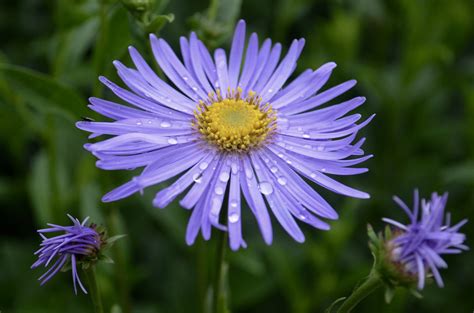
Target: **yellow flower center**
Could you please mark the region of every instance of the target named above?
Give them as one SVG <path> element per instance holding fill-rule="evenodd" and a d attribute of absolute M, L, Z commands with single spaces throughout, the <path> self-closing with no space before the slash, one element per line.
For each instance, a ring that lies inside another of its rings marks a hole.
<path fill-rule="evenodd" d="M 204 139 L 209 143 L 216 146 L 220 150 L 226 152 L 246 152 L 251 149 L 259 147 L 264 141 L 270 137 L 276 126 L 276 116 L 269 103 L 262 106 L 260 105 L 261 99 L 256 96 L 254 92 L 250 92 L 246 98 L 241 97 L 242 90 L 238 87 L 237 91 L 227 92 L 230 94 L 225 98 L 222 97 L 218 89 L 216 94 L 209 94 L 209 99 L 205 102 L 201 100 L 194 114 L 195 118 L 193 125 L 201 134 Z"/>

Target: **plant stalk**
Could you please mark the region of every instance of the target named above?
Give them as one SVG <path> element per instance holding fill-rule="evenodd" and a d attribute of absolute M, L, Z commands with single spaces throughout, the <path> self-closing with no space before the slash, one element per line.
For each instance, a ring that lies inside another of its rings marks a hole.
<path fill-rule="evenodd" d="M 379 288 L 383 286 L 383 282 L 379 276 L 379 274 L 375 272 L 371 272 L 367 279 L 353 291 L 351 295 L 347 298 L 339 308 L 337 313 L 346 313 L 351 312 L 354 307 L 365 298 Z"/>

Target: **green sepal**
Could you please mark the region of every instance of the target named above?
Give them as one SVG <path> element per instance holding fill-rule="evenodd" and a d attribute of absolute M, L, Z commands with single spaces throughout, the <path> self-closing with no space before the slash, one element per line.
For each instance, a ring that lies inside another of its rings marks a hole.
<path fill-rule="evenodd" d="M 107 255 L 105 254 L 101 254 L 99 257 L 99 261 L 104 263 L 113 264 L 115 263 L 114 260 Z"/>
<path fill-rule="evenodd" d="M 385 295 L 385 300 L 387 303 L 391 302 L 395 294 L 395 290 L 400 287 L 408 289 L 411 293 L 420 295 L 416 288 L 417 277 L 414 275 L 405 271 L 403 265 L 398 262 L 392 260 L 391 254 L 392 256 L 393 245 L 392 240 L 397 236 L 388 225 L 386 226 L 383 232 L 376 233 L 371 225 L 368 225 L 367 232 L 369 238 L 369 242 L 368 244 L 374 259 L 373 271 L 377 272 L 383 281 L 386 288 Z"/>
<path fill-rule="evenodd" d="M 106 249 L 107 249 L 114 245 L 115 242 L 120 239 L 127 236 L 126 234 L 119 234 L 121 235 L 116 235 L 105 239 L 105 243 L 104 244 Z"/>
<path fill-rule="evenodd" d="M 384 297 L 387 304 L 391 303 L 392 300 L 395 294 L 395 288 L 387 286 L 385 290 Z"/>

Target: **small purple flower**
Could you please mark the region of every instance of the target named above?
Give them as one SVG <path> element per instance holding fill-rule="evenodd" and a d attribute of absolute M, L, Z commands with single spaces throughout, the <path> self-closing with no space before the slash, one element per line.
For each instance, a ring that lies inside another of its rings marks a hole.
<path fill-rule="evenodd" d="M 102 244 L 101 235 L 95 230 L 94 226 L 91 227 L 85 226 L 88 217 L 81 223 L 78 219 L 68 215 L 74 224 L 73 226 L 63 226 L 52 224 L 48 224 L 49 228 L 37 230 L 42 239 L 41 248 L 34 255 L 38 255 L 38 259 L 30 268 L 36 268 L 40 266 L 50 267 L 39 279 L 43 285 L 62 269 L 69 264 L 72 270 L 72 276 L 75 294 L 77 294 L 77 285 L 78 283 L 83 292 L 87 294 L 87 292 L 80 280 L 77 268 L 78 263 L 86 259 L 91 261 L 96 259 Z M 48 238 L 44 233 L 63 232 L 63 234 Z"/>
<path fill-rule="evenodd" d="M 307 69 L 291 82 L 287 82 L 294 72 L 305 41 L 301 39 L 293 41 L 285 57 L 280 60 L 282 46 L 266 38 L 260 46 L 257 34 L 253 33 L 246 44 L 245 22 L 240 20 L 235 31 L 229 57 L 223 49 L 215 49 L 213 56 L 193 32 L 189 38 L 180 37 L 182 60 L 178 58 L 166 41 L 149 35 L 154 58 L 171 83 L 164 82 L 145 61 L 135 48 L 129 47 L 129 53 L 136 68 L 130 68 L 117 61 L 113 62 L 120 77 L 130 90 L 122 88 L 103 77 L 99 78 L 114 94 L 130 105 L 124 105 L 96 98 L 90 98 L 91 109 L 113 120 L 109 122 L 82 121 L 77 123 L 78 128 L 91 132 L 90 138 L 105 135 L 113 137 L 84 146 L 98 158 L 97 167 L 107 170 L 127 170 L 145 167 L 140 175 L 105 195 L 102 201 L 109 202 L 125 198 L 148 187 L 178 177 L 171 185 L 158 192 L 153 202 L 156 207 L 163 208 L 181 194 L 186 193 L 180 201 L 181 206 L 192 211 L 186 235 L 187 244 L 193 244 L 200 230 L 206 240 L 210 238 L 212 226 L 228 232 L 230 245 L 233 250 L 246 246 L 242 233 L 241 216 L 242 194 L 256 219 L 266 243 L 271 244 L 273 237 L 269 209 L 287 232 L 298 242 L 304 242 L 304 235 L 295 220 L 301 221 L 319 229 L 328 230 L 329 226 L 323 219 L 335 220 L 339 216 L 326 200 L 307 183 L 305 179 L 342 195 L 359 198 L 370 198 L 367 193 L 351 188 L 333 179 L 331 175 L 349 176 L 367 172 L 366 168 L 350 167 L 373 157 L 365 154 L 361 148 L 365 138 L 355 141 L 358 131 L 369 123 L 373 116 L 358 124 L 362 116 L 358 114 L 345 115 L 365 102 L 365 97 L 358 97 L 333 105 L 322 106 L 352 88 L 357 81 L 351 80 L 320 92 L 336 66 L 332 61 L 315 70 Z M 227 195 L 228 203 L 224 204 Z"/>
<path fill-rule="evenodd" d="M 444 254 L 457 254 L 469 248 L 462 243 L 465 241 L 465 235 L 457 231 L 468 221 L 465 219 L 453 226 L 450 225 L 450 213 L 444 213 L 445 207 L 449 193 L 445 193 L 441 196 L 433 192 L 430 201 L 423 199 L 421 201 L 421 213 L 419 210 L 419 195 L 417 190 L 414 190 L 414 197 L 413 210 L 411 211 L 405 203 L 399 198 L 395 196 L 394 201 L 403 209 L 410 219 L 410 223 L 405 225 L 391 219 L 383 218 L 384 221 L 398 228 L 400 232 L 394 235 L 390 242 L 392 247 L 391 252 L 391 256 L 394 261 L 402 264 L 404 270 L 411 275 L 416 275 L 418 280 L 418 289 L 424 289 L 425 278 L 429 272 L 433 275 L 439 287 L 443 287 L 443 281 L 439 272 L 439 268 L 447 268 L 447 264 L 440 256 Z"/>

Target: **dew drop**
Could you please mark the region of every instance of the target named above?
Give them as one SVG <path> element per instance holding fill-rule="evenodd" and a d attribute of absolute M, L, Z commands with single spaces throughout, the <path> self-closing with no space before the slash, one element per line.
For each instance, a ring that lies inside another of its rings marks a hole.
<path fill-rule="evenodd" d="M 238 204 L 237 200 L 232 200 L 230 201 L 230 205 L 232 208 L 236 208 L 238 205 Z"/>
<path fill-rule="evenodd" d="M 270 168 L 270 171 L 273 173 L 277 173 L 278 172 L 278 168 L 274 166 Z"/>
<path fill-rule="evenodd" d="M 196 87 L 192 87 L 193 90 L 196 91 L 199 89 Z"/>
<path fill-rule="evenodd" d="M 171 125 L 170 123 L 166 121 L 162 121 L 160 124 L 161 127 L 166 128 L 170 127 Z"/>
<path fill-rule="evenodd" d="M 207 168 L 209 164 L 207 162 L 204 162 L 200 163 L 199 167 L 201 170 L 205 170 Z"/>
<path fill-rule="evenodd" d="M 316 173 L 311 173 L 310 176 L 312 178 L 316 178 L 317 174 L 316 176 Z"/>
<path fill-rule="evenodd" d="M 239 167 L 238 169 L 238 164 L 234 162 L 231 163 L 231 168 L 232 174 L 235 174 L 233 175 L 237 174 Z"/>
<path fill-rule="evenodd" d="M 215 216 L 217 216 L 221 207 L 221 203 L 222 204 L 220 199 L 216 197 L 217 198 L 213 198 L 212 200 L 210 213 Z"/>
<path fill-rule="evenodd" d="M 194 182 L 199 184 L 200 183 L 202 182 L 202 175 L 199 173 L 197 173 L 193 175 L 193 180 Z"/>
<path fill-rule="evenodd" d="M 214 191 L 216 191 L 214 192 L 218 195 L 222 195 L 224 193 L 224 189 L 220 186 L 216 186 Z"/>
<path fill-rule="evenodd" d="M 303 136 L 303 138 L 310 138 L 310 135 L 306 133 L 304 133 Z"/>
<path fill-rule="evenodd" d="M 136 124 L 137 126 L 141 126 L 142 124 L 142 122 L 141 121 L 137 121 Z"/>
<path fill-rule="evenodd" d="M 273 191 L 273 187 L 271 183 L 264 181 L 259 184 L 259 189 L 262 194 L 266 195 L 270 195 Z"/>
<path fill-rule="evenodd" d="M 321 170 L 322 172 L 326 172 L 326 168 L 322 168 Z"/>
<path fill-rule="evenodd" d="M 270 88 L 269 90 L 268 88 L 268 93 L 272 93 L 273 91 L 274 90 Z"/>
<path fill-rule="evenodd" d="M 187 81 L 188 79 L 188 77 L 187 76 L 183 76 L 183 80 Z"/>
<path fill-rule="evenodd" d="M 173 145 L 178 143 L 177 139 L 175 138 L 169 138 L 167 141 L 168 143 Z"/>
<path fill-rule="evenodd" d="M 239 214 L 235 213 L 231 213 L 228 218 L 228 219 L 230 223 L 234 223 L 238 222 L 240 217 Z"/>
<path fill-rule="evenodd" d="M 287 183 L 287 179 L 283 177 L 279 177 L 277 180 L 280 185 L 285 186 Z"/>
<path fill-rule="evenodd" d="M 226 182 L 228 181 L 230 177 L 228 172 L 222 172 L 219 176 L 220 181 L 222 182 Z"/>
<path fill-rule="evenodd" d="M 250 169 L 246 169 L 245 172 L 246 176 L 248 179 L 252 179 L 253 175 L 253 171 Z"/>

